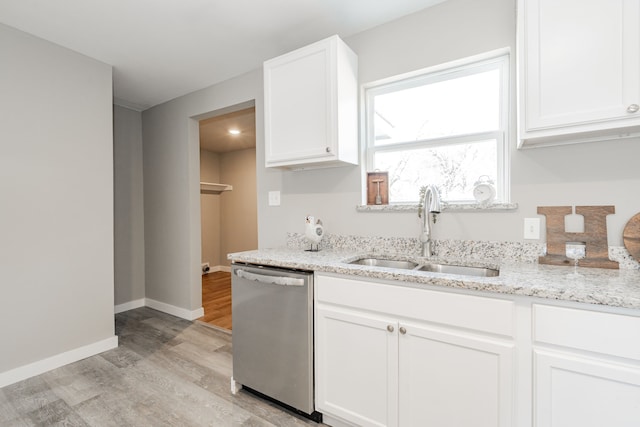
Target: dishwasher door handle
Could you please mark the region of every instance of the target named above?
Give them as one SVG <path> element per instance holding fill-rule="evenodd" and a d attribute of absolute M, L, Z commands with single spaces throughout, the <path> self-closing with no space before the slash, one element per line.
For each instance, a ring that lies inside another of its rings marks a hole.
<path fill-rule="evenodd" d="M 305 279 L 299 278 L 290 277 L 282 276 L 275 276 L 265 275 L 254 273 L 241 269 L 237 269 L 236 274 L 238 277 L 266 284 L 271 284 L 289 286 L 305 286 Z"/>

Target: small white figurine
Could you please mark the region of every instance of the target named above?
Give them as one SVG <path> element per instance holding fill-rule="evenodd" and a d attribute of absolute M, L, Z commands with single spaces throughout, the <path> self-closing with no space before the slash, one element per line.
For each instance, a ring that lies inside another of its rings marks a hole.
<path fill-rule="evenodd" d="M 309 242 L 312 247 L 306 251 L 319 251 L 319 244 L 323 237 L 324 231 L 322 223 L 319 218 L 316 222 L 313 216 L 306 216 L 305 237 Z M 314 250 L 314 243 L 316 247 Z"/>

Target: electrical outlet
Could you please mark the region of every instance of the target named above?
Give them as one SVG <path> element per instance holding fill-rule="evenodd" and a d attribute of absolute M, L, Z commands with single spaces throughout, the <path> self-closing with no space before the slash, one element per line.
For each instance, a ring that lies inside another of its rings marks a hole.
<path fill-rule="evenodd" d="M 268 194 L 268 202 L 269 206 L 280 206 L 280 191 L 269 191 Z"/>
<path fill-rule="evenodd" d="M 540 239 L 540 218 L 524 218 L 524 239 Z"/>
<path fill-rule="evenodd" d="M 210 271 L 210 264 L 207 262 L 201 264 L 202 272 L 203 275 L 209 273 Z"/>

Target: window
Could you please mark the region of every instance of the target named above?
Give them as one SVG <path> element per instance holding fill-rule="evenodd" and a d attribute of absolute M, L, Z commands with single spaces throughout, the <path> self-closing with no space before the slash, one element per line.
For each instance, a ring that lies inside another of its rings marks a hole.
<path fill-rule="evenodd" d="M 487 175 L 496 184 L 496 201 L 507 202 L 508 153 L 506 140 L 508 116 L 508 72 L 509 56 L 503 55 L 473 62 L 468 61 L 463 65 L 397 79 L 365 88 L 366 116 L 367 170 L 389 171 L 389 203 L 414 203 L 418 202 L 420 186 L 434 183 L 439 189 L 443 200 L 452 203 L 473 203 L 473 185 L 480 176 Z"/>

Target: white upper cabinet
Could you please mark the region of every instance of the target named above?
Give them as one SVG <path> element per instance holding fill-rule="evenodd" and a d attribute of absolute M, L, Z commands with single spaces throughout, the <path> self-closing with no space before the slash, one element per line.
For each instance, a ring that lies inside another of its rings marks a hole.
<path fill-rule="evenodd" d="M 357 56 L 337 35 L 264 62 L 265 123 L 265 167 L 281 167 L 296 169 L 336 166 L 344 164 L 358 164 L 357 89 Z"/>
<path fill-rule="evenodd" d="M 639 0 L 518 0 L 519 139 L 519 147 L 584 142 L 625 137 L 640 132 L 640 4 Z"/>

